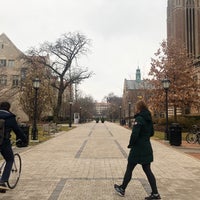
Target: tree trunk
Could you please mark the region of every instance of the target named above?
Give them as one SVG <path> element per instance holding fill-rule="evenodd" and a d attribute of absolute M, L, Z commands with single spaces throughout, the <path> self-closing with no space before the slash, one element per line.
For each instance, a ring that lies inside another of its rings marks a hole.
<path fill-rule="evenodd" d="M 57 103 L 56 107 L 54 111 L 54 116 L 53 116 L 55 124 L 56 123 L 57 123 L 59 118 L 59 114 L 61 109 L 62 101 L 62 96 L 64 91 L 62 90 L 58 90 L 58 96 Z"/>

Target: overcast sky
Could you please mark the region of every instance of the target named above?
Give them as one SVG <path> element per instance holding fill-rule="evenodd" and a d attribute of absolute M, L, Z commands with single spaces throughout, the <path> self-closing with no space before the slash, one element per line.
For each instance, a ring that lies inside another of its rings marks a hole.
<path fill-rule="evenodd" d="M 29 48 L 33 46 L 37 46 L 45 41 L 54 42 L 64 33 L 79 31 L 92 40 L 91 53 L 82 59 L 80 64 L 86 67 L 95 74 L 92 78 L 85 80 L 78 88 L 86 95 L 91 95 L 95 100 L 100 101 L 111 92 L 118 96 L 122 96 L 123 90 L 124 79 L 135 79 L 135 75 L 137 67 L 141 68 L 142 78 L 146 78 L 150 67 L 150 61 L 163 39 L 166 39 L 166 18 L 167 0 L 19 0 L 15 1 L 11 0 L 1 1 L 0 24 L 0 34 L 5 33 L 10 39 L 21 51 L 25 52 Z"/>

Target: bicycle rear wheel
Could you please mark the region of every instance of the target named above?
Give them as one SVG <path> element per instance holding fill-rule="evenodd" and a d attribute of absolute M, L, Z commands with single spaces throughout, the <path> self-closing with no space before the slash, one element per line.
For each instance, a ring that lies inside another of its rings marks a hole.
<path fill-rule="evenodd" d="M 14 156 L 14 161 L 10 175 L 9 179 L 7 183 L 7 184 L 10 189 L 14 189 L 16 186 L 19 180 L 21 172 L 22 163 L 20 155 L 17 153 L 15 153 Z"/>
<path fill-rule="evenodd" d="M 193 144 L 197 142 L 197 134 L 193 133 L 192 133 L 191 132 L 187 134 L 186 137 L 186 141 L 191 144 Z"/>

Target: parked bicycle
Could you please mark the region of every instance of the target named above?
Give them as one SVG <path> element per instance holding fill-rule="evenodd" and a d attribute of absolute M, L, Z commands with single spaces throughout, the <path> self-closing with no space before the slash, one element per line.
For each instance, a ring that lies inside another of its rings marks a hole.
<path fill-rule="evenodd" d="M 22 161 L 20 156 L 19 153 L 14 153 L 14 162 L 12 166 L 12 168 L 9 179 L 7 182 L 7 186 L 11 189 L 14 189 L 16 186 L 20 178 L 22 166 Z M 7 161 L 3 161 L 3 162 L 0 166 L 0 176 L 1 176 L 5 166 L 6 162 Z M 21 141 L 22 140 L 18 140 L 17 139 L 16 144 Z"/>
<path fill-rule="evenodd" d="M 186 136 L 186 141 L 191 144 L 194 144 L 198 142 L 200 145 L 200 127 L 196 126 L 198 125 L 193 125 L 192 128 L 191 128 Z"/>

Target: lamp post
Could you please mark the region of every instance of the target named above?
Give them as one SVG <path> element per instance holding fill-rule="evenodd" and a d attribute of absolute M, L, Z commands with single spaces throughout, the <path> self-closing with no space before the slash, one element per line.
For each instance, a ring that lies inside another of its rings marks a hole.
<path fill-rule="evenodd" d="M 129 122 L 128 125 L 130 129 L 131 126 L 131 122 L 130 118 L 131 112 L 131 102 L 129 100 L 128 105 L 128 112 Z"/>
<path fill-rule="evenodd" d="M 164 80 L 162 80 L 163 87 L 165 91 L 166 95 L 165 97 L 165 101 L 166 115 L 166 123 L 165 136 L 165 140 L 169 140 L 169 136 L 168 123 L 168 91 L 170 84 L 170 79 L 169 81 L 166 77 Z"/>
<path fill-rule="evenodd" d="M 122 125 L 122 121 L 121 116 L 122 108 L 123 107 L 119 106 L 119 121 L 120 125 Z"/>
<path fill-rule="evenodd" d="M 82 115 L 81 110 L 82 112 L 82 107 L 80 107 L 80 122 L 79 122 L 81 125 L 81 119 L 82 121 L 81 117 L 82 119 L 81 113 Z"/>
<path fill-rule="evenodd" d="M 70 105 L 69 110 L 69 127 L 72 127 L 72 102 L 70 100 L 69 105 Z"/>
<path fill-rule="evenodd" d="M 32 133 L 32 139 L 33 141 L 37 141 L 38 139 L 38 132 L 36 120 L 37 120 L 37 109 L 38 111 L 37 105 L 38 101 L 37 100 L 38 94 L 38 90 L 40 86 L 40 80 L 37 76 L 33 81 L 33 87 L 35 90 L 34 105 L 34 113 L 33 118 Z"/>

